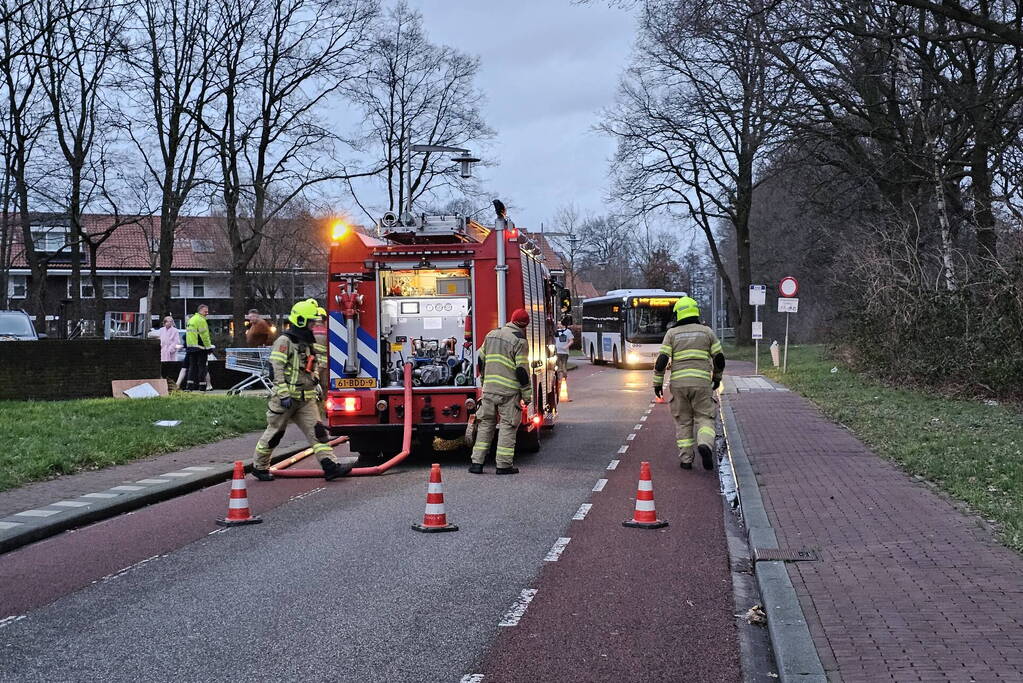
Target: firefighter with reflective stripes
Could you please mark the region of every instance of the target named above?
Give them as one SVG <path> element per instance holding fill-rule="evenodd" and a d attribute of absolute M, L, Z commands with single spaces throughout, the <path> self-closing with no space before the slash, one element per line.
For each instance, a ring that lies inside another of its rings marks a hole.
<path fill-rule="evenodd" d="M 693 449 L 694 443 L 701 456 L 703 467 L 709 470 L 714 467 L 713 448 L 716 433 L 715 426 L 716 405 L 713 394 L 719 386 L 725 365 L 725 360 L 720 342 L 710 328 L 700 323 L 698 303 L 690 297 L 682 297 L 675 303 L 674 310 L 677 321 L 666 333 L 656 361 L 653 382 L 655 395 L 661 399 L 665 372 L 670 367 L 670 408 L 677 427 L 677 445 L 679 449 L 680 467 L 691 470 L 694 457 Z"/>
<path fill-rule="evenodd" d="M 289 316 L 291 326 L 275 340 L 269 357 L 274 373 L 275 386 L 268 404 L 266 429 L 256 445 L 253 464 L 253 475 L 261 481 L 270 481 L 274 478 L 269 469 L 272 452 L 282 438 L 289 423 L 295 423 L 309 440 L 313 453 L 319 460 L 328 481 L 347 474 L 352 468 L 338 463 L 329 444 L 329 432 L 320 421 L 319 401 L 321 394 L 319 379 L 319 359 L 314 351 L 316 342 L 311 328 L 317 315 L 317 303 L 308 300 L 295 303 Z"/>
<path fill-rule="evenodd" d="M 509 323 L 488 333 L 478 353 L 478 368 L 483 380 L 483 393 L 477 414 L 478 430 L 472 453 L 472 463 L 468 472 L 479 474 L 483 472 L 483 464 L 490 447 L 498 420 L 500 424 L 496 448 L 496 475 L 515 474 L 520 471 L 513 464 L 516 437 L 522 414 L 521 405 L 528 405 L 532 399 L 532 388 L 528 363 L 528 353 L 525 330 L 529 323 L 529 315 L 524 309 L 518 309 L 513 312 Z"/>

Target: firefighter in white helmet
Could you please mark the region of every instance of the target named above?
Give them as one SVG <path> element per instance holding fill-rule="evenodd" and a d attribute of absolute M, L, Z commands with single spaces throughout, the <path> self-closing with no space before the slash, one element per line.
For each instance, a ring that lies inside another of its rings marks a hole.
<path fill-rule="evenodd" d="M 690 297 L 682 297 L 675 303 L 674 310 L 677 321 L 665 334 L 655 365 L 653 382 L 655 395 L 661 399 L 665 372 L 670 367 L 670 408 L 676 424 L 676 444 L 679 449 L 680 466 L 684 469 L 692 469 L 694 443 L 701 456 L 703 467 L 708 470 L 714 467 L 713 449 L 716 432 L 715 427 L 716 404 L 712 393 L 719 387 L 725 364 L 725 360 L 720 342 L 710 328 L 700 323 L 698 303 Z"/>

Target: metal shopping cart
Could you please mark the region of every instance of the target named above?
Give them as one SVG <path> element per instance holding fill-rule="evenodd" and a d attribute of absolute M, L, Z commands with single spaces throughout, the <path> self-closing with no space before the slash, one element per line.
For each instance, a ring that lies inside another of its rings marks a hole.
<path fill-rule="evenodd" d="M 226 369 L 232 370 L 248 374 L 250 376 L 232 387 L 226 392 L 230 395 L 235 395 L 255 385 L 260 384 L 267 390 L 272 390 L 271 373 L 272 369 L 269 361 L 270 347 L 262 347 L 258 348 L 225 348 L 226 357 L 225 362 Z"/>

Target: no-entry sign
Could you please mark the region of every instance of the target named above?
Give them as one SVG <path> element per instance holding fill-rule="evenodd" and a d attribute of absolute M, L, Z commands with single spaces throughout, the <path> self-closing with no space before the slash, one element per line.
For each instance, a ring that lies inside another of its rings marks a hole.
<path fill-rule="evenodd" d="M 782 279 L 779 285 L 779 292 L 782 297 L 795 297 L 798 293 L 798 281 L 793 277 L 789 276 Z"/>

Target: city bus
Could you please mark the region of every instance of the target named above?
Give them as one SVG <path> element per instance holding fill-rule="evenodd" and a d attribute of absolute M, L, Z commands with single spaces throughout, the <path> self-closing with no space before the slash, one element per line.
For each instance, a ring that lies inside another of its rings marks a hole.
<path fill-rule="evenodd" d="M 668 292 L 662 289 L 615 289 L 602 296 L 584 300 L 582 304 L 582 352 L 595 364 L 610 363 L 616 367 L 652 366 L 655 362 L 666 330 L 675 322 L 673 307 L 679 298 L 687 296 L 686 292 Z"/>

